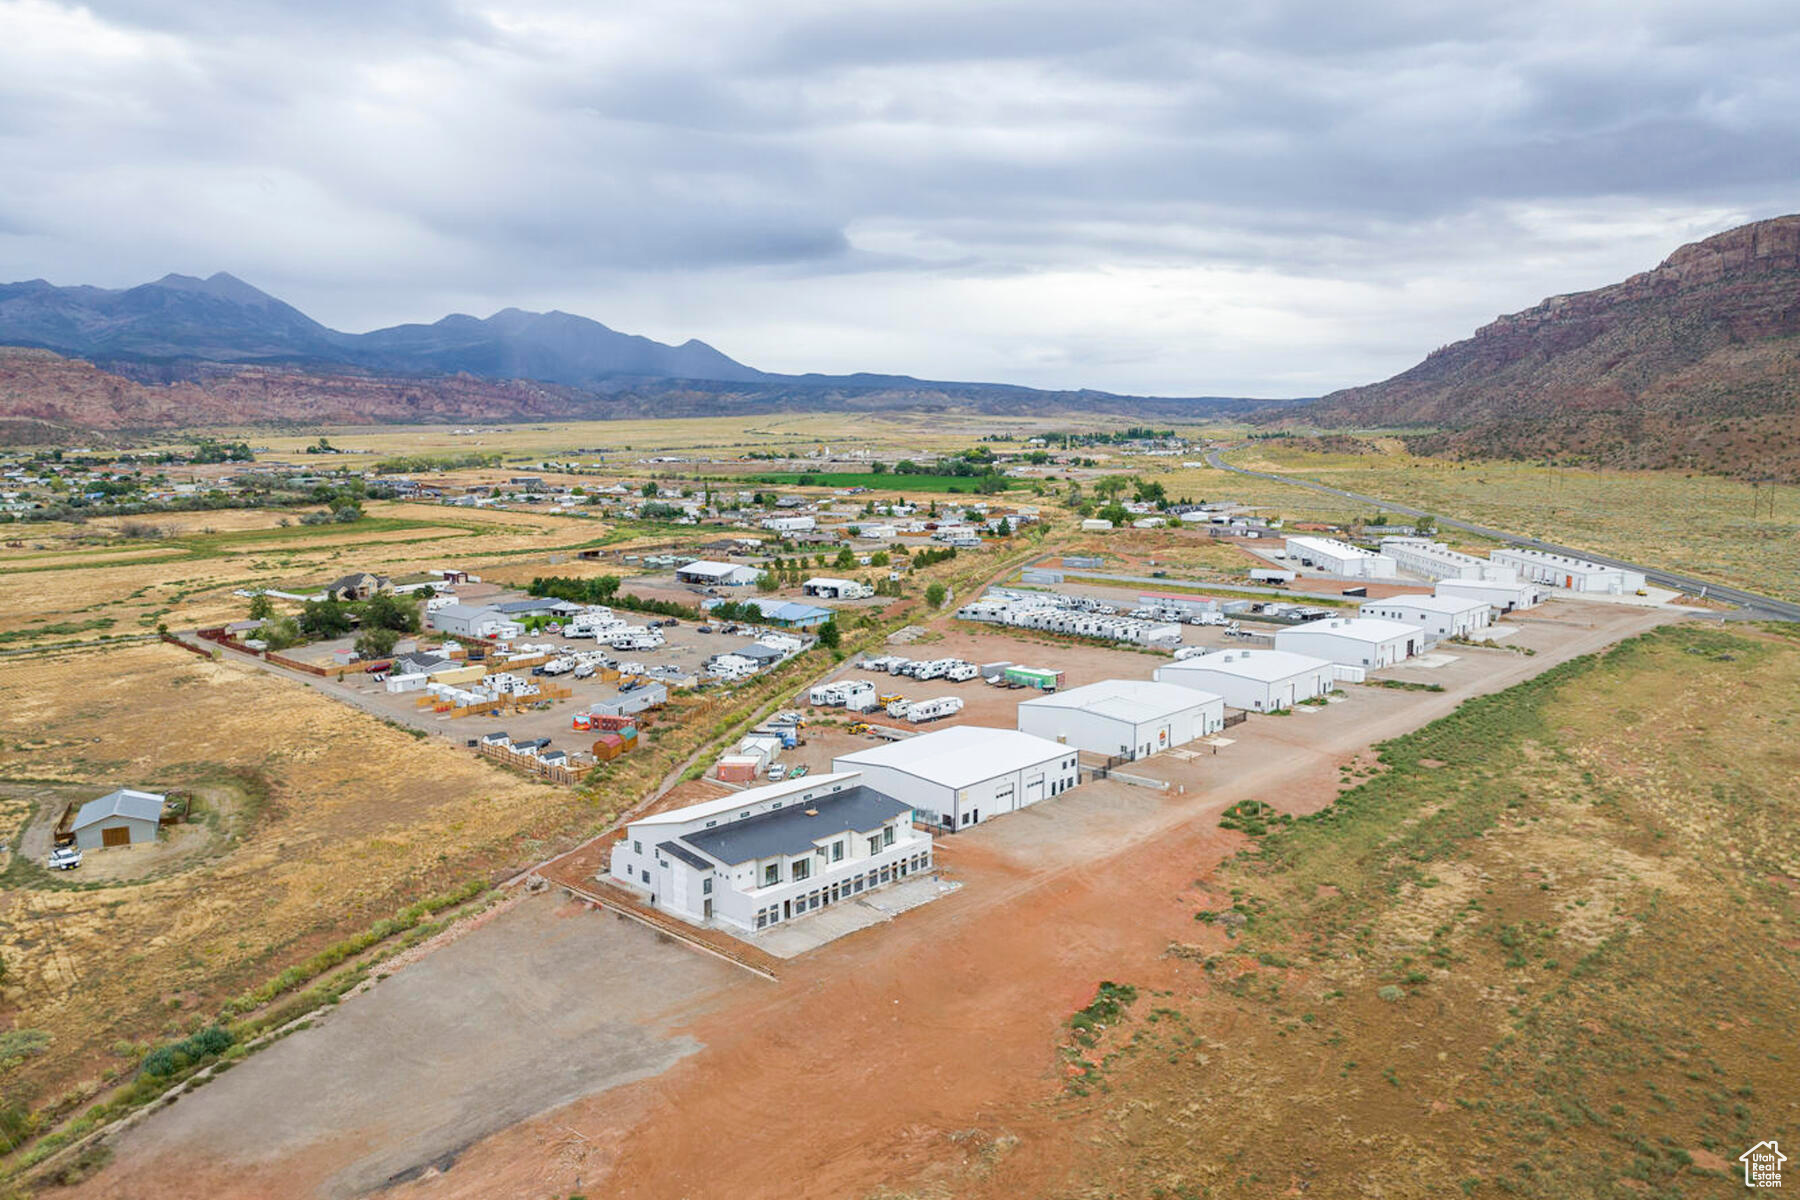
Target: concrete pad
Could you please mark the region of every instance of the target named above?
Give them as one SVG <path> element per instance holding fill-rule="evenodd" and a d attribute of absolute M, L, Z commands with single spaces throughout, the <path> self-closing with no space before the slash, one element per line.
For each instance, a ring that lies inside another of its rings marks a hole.
<path fill-rule="evenodd" d="M 1500 642 L 1510 639 L 1517 635 L 1520 631 L 1517 627 L 1512 626 L 1494 625 L 1480 631 L 1482 636 L 1472 639 L 1477 641 Z"/>
<path fill-rule="evenodd" d="M 785 922 L 753 934 L 738 936 L 768 953 L 784 959 L 803 954 L 856 931 L 889 921 L 900 914 L 923 905 L 959 889 L 961 884 L 943 879 L 934 872 L 916 875 L 845 902 L 841 901 L 797 920 Z"/>
<path fill-rule="evenodd" d="M 1388 669 L 1413 668 L 1432 670 L 1443 668 L 1461 660 L 1459 656 L 1442 653 L 1432 653 L 1423 655 L 1394 664 Z"/>
<path fill-rule="evenodd" d="M 745 986 L 749 978 L 735 966 L 677 945 L 636 923 L 547 896 L 530 898 L 426 957 L 403 967 L 351 1003 L 324 1010 L 310 1027 L 285 1038 L 117 1140 L 115 1161 L 124 1166 L 165 1158 L 214 1157 L 253 1167 L 295 1153 L 307 1155 L 353 1131 L 355 1146 L 316 1190 L 329 1198 L 358 1196 L 447 1163 L 484 1136 L 583 1096 L 659 1074 L 701 1046 L 693 1037 L 673 1031 L 698 1005 Z"/>

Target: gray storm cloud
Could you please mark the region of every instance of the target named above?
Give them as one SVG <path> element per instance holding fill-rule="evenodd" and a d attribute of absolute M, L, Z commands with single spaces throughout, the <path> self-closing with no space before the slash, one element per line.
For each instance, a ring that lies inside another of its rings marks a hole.
<path fill-rule="evenodd" d="M 1474 15 L 1439 4 L 1252 3 L 1223 14 L 1176 3 L 762 4 L 197 4 L 0 2 L 0 260 L 8 277 L 123 286 L 174 271 L 233 271 L 342 329 L 433 318 L 445 312 L 558 307 L 666 340 L 699 337 L 771 371 L 872 371 L 1169 394 L 1304 394 L 1385 376 L 1500 312 L 1648 267 L 1679 242 L 1793 208 L 1800 139 L 1800 18 L 1790 3 L 1522 3 Z"/>

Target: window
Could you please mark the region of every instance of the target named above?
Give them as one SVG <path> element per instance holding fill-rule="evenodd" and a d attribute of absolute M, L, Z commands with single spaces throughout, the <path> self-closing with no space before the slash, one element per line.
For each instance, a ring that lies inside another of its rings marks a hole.
<path fill-rule="evenodd" d="M 641 880 L 644 884 L 648 884 L 650 881 L 650 875 L 647 869 L 645 869 L 640 871 Z"/>
<path fill-rule="evenodd" d="M 891 825 L 884 828 L 882 838 L 883 842 L 883 846 L 891 846 L 895 840 L 895 828 Z"/>
<path fill-rule="evenodd" d="M 810 877 L 810 858 L 801 858 L 794 861 L 792 865 L 792 880 L 797 881 L 805 880 Z"/>
<path fill-rule="evenodd" d="M 713 880 L 710 876 L 702 880 L 702 890 L 703 894 L 710 895 L 713 891 Z"/>
<path fill-rule="evenodd" d="M 709 828 L 713 827 L 717 825 L 717 819 L 706 821 L 706 827 Z"/>
<path fill-rule="evenodd" d="M 632 844 L 633 848 L 633 853 L 639 855 L 643 853 L 641 841 L 634 840 Z"/>
<path fill-rule="evenodd" d="M 845 846 L 842 840 L 832 843 L 831 850 L 831 861 L 836 862 L 843 862 Z"/>
<path fill-rule="evenodd" d="M 779 863 L 765 865 L 763 882 L 764 886 L 777 885 L 781 880 Z"/>
<path fill-rule="evenodd" d="M 766 910 L 759 910 L 756 916 L 755 927 L 760 930 L 766 927 L 768 919 Z"/>
<path fill-rule="evenodd" d="M 879 853 L 881 846 L 881 839 L 879 835 L 868 837 L 868 854 L 873 855 Z"/>

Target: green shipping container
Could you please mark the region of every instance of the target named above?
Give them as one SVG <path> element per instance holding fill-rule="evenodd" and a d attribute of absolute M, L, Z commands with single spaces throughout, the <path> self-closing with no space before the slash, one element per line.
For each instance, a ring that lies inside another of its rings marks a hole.
<path fill-rule="evenodd" d="M 1052 689 L 1057 686 L 1059 673 L 1055 671 L 1022 667 L 1007 667 L 1003 675 L 1008 681 L 1042 689 Z"/>

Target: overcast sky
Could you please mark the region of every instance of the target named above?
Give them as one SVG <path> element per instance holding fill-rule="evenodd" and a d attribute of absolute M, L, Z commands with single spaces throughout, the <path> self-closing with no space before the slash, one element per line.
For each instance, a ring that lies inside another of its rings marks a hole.
<path fill-rule="evenodd" d="M 509 306 L 564 309 L 667 341 L 696 337 L 767 371 L 874 371 L 1160 394 L 1303 395 L 1386 377 L 1497 315 L 1649 268 L 1681 242 L 1800 207 L 1800 7 L 1791 0 L 1525 0 L 1477 6 L 1418 0 L 1288 2 L 696 0 L 459 3 L 454 0 L 0 1 L 0 277 L 123 286 L 165 274 L 230 271 L 346 331 Z"/>

